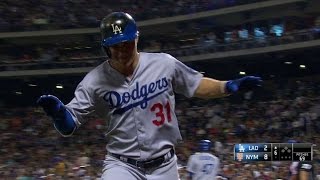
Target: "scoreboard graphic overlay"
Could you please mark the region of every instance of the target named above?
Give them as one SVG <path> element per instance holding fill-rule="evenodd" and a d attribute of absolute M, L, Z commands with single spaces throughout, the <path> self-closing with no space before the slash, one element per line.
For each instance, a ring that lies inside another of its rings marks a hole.
<path fill-rule="evenodd" d="M 313 161 L 313 148 L 311 143 L 242 143 L 240 144 L 235 144 L 234 149 L 234 160 L 240 162 L 266 161 Z"/>

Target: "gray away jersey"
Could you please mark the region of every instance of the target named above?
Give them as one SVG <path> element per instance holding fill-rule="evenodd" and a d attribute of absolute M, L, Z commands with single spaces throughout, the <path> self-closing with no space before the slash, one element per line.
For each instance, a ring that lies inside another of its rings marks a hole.
<path fill-rule="evenodd" d="M 220 168 L 220 163 L 219 159 L 215 156 L 209 153 L 202 152 L 200 153 L 196 153 L 190 156 L 190 157 L 187 164 L 187 171 L 193 173 L 192 180 L 211 180 L 216 179 L 217 174 Z"/>
<path fill-rule="evenodd" d="M 170 55 L 163 53 L 141 53 L 138 64 L 131 78 L 127 78 L 111 67 L 107 61 L 98 66 L 86 75 L 76 88 L 75 96 L 70 103 L 65 105 L 72 114 L 75 121 L 78 127 L 85 122 L 85 116 L 95 113 L 105 118 L 108 124 L 107 137 L 107 151 L 113 153 L 119 154 L 133 158 L 143 160 L 157 157 L 167 152 L 170 147 L 175 145 L 181 137 L 175 112 L 175 101 L 174 92 L 185 95 L 187 97 L 192 97 L 202 78 L 202 74 L 188 67 Z"/>

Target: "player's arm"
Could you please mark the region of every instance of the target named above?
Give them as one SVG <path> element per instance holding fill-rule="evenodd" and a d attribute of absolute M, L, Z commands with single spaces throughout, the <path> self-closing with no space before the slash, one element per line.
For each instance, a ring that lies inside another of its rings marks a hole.
<path fill-rule="evenodd" d="M 292 162 L 289 168 L 291 174 L 290 179 L 291 180 L 297 180 L 298 178 L 298 164 L 300 163 L 296 162 Z"/>
<path fill-rule="evenodd" d="M 200 83 L 195 92 L 194 96 L 200 98 L 216 98 L 221 97 L 229 95 L 228 94 L 225 89 L 227 81 L 221 81 L 205 77 L 203 77 L 200 82 Z"/>
<path fill-rule="evenodd" d="M 187 173 L 187 177 L 186 175 L 187 180 L 192 180 L 194 173 L 190 172 L 187 171 L 188 175 Z"/>
<path fill-rule="evenodd" d="M 245 76 L 245 77 L 238 79 L 233 80 L 225 81 L 216 80 L 211 78 L 203 77 L 200 82 L 195 92 L 194 96 L 196 97 L 208 99 L 206 98 L 216 98 L 226 96 L 230 94 L 236 93 L 239 89 L 250 88 L 261 86 L 262 81 L 260 77 L 250 76 Z"/>
<path fill-rule="evenodd" d="M 187 180 L 192 180 L 192 178 L 194 174 L 196 167 L 197 169 L 195 162 L 194 155 L 191 155 L 188 160 L 186 170 L 186 174 L 187 172 L 186 176 Z"/>
<path fill-rule="evenodd" d="M 299 162 L 298 171 L 299 171 L 298 174 L 298 178 L 296 179 L 303 180 L 308 180 L 315 179 L 314 174 L 314 170 L 313 165 L 314 164 L 310 163 Z"/>
<path fill-rule="evenodd" d="M 192 97 L 206 98 L 204 99 L 210 98 L 214 98 L 226 96 L 236 92 L 240 89 L 246 88 L 250 88 L 261 85 L 262 81 L 260 77 L 250 76 L 246 76 L 242 78 L 233 80 L 225 81 L 221 81 L 210 78 L 205 77 L 200 73 L 187 66 L 181 62 L 172 57 L 168 55 L 168 58 L 173 59 L 174 65 L 169 67 L 174 67 L 173 74 L 173 78 L 174 92 L 185 95 L 187 97 Z"/>

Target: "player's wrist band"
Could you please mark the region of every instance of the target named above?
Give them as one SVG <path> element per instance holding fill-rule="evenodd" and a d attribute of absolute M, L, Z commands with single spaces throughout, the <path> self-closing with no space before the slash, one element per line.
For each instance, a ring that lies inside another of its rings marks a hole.
<path fill-rule="evenodd" d="M 222 94 L 230 94 L 227 92 L 226 85 L 228 81 L 220 81 L 220 90 Z"/>
<path fill-rule="evenodd" d="M 144 161 L 140 161 L 117 154 L 112 153 L 108 153 L 109 155 L 118 159 L 122 161 L 123 162 L 128 163 L 141 169 L 150 169 L 155 168 L 161 165 L 162 163 L 167 162 L 173 157 L 174 157 L 175 153 L 174 149 L 172 148 L 169 152 L 161 156 L 150 160 Z"/>

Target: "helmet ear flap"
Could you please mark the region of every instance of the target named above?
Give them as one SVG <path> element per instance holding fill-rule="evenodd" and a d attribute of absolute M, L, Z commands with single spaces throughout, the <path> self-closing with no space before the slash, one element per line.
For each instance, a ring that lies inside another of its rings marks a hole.
<path fill-rule="evenodd" d="M 102 47 L 103 51 L 110 59 L 111 57 L 111 52 L 109 48 L 110 47 L 102 46 Z"/>

